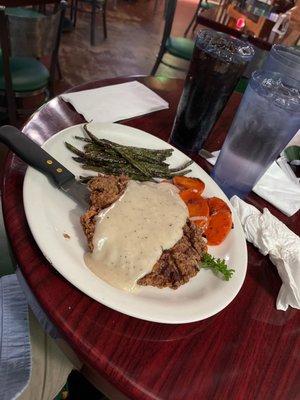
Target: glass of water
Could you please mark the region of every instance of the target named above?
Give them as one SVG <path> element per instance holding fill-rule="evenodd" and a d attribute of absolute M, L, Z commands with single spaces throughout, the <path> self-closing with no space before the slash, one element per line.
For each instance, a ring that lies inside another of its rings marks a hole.
<path fill-rule="evenodd" d="M 300 89 L 300 50 L 293 47 L 288 47 L 283 45 L 275 44 L 269 53 L 268 57 L 264 63 L 262 69 L 266 71 L 271 71 L 280 73 L 285 75 L 285 83 L 293 87 Z"/>
<path fill-rule="evenodd" d="M 257 71 L 253 74 L 231 127 L 228 133 L 217 162 L 212 172 L 212 177 L 223 190 L 229 198 L 234 195 L 244 197 L 254 186 L 268 168 L 296 133 L 300 126 L 300 94 L 298 89 L 285 85 L 284 75 L 263 71 Z"/>

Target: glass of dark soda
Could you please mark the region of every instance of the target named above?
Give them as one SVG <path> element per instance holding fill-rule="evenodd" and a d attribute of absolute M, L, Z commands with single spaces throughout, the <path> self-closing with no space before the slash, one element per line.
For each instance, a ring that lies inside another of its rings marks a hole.
<path fill-rule="evenodd" d="M 202 145 L 222 111 L 234 89 L 246 66 L 253 56 L 254 52 L 252 46 L 248 43 L 219 32 L 207 30 L 202 30 L 198 35 L 195 44 L 193 55 L 185 82 L 183 92 L 179 103 L 176 117 L 170 139 L 170 143 L 180 149 L 189 153 L 196 153 L 201 149 Z"/>

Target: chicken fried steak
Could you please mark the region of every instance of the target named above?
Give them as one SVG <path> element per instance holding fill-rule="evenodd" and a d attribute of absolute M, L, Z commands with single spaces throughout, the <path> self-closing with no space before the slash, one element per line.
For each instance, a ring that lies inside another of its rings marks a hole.
<path fill-rule="evenodd" d="M 206 250 L 206 244 L 202 237 L 202 231 L 188 219 L 183 228 L 183 235 L 179 241 L 171 248 L 163 252 L 160 258 L 153 267 L 152 271 L 138 280 L 137 284 L 146 286 L 148 285 L 163 288 L 167 287 L 175 289 L 189 281 L 189 279 L 196 275 L 199 270 L 199 266 L 202 255 Z M 90 197 L 90 207 L 87 211 L 81 218 L 81 223 L 88 242 L 89 248 L 92 253 L 93 249 L 93 238 L 95 230 L 95 217 L 100 211 L 114 203 L 125 191 L 128 180 L 127 176 L 99 176 L 91 179 L 88 184 L 88 187 L 91 192 Z"/>

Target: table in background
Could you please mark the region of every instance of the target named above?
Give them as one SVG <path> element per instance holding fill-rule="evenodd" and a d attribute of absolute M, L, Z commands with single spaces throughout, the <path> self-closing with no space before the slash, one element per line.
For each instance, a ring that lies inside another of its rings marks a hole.
<path fill-rule="evenodd" d="M 240 8 L 232 4 L 229 4 L 226 10 L 225 19 L 227 25 L 231 27 L 235 28 L 236 24 L 239 19 L 243 19 L 245 22 L 245 29 L 242 30 L 250 33 L 250 34 L 254 36 L 268 41 L 271 31 L 275 24 L 274 20 L 270 20 L 267 16 L 257 15 L 242 8 Z"/>
<path fill-rule="evenodd" d="M 4 218 L 9 238 L 20 269 L 29 287 L 43 309 L 84 363 L 89 379 L 103 389 L 103 381 L 108 382 L 130 399 L 195 400 L 238 400 L 242 399 L 289 400 L 296 399 L 299 394 L 299 331 L 300 313 L 293 308 L 285 312 L 275 310 L 276 299 L 281 283 L 275 268 L 267 257 L 263 257 L 252 245 L 248 245 L 248 270 L 243 287 L 231 304 L 215 316 L 201 322 L 179 325 L 166 325 L 139 320 L 114 311 L 98 303 L 77 289 L 56 272 L 43 256 L 31 234 L 25 218 L 22 197 L 22 187 L 26 165 L 10 153 L 6 161 L 2 186 Z M 169 136 L 183 85 L 183 81 L 151 78 L 138 78 L 143 83 L 160 95 L 170 103 L 170 109 L 122 122 L 127 125 L 144 130 L 167 141 Z M 84 122 L 82 116 L 76 113 L 73 107 L 56 97 L 35 113 L 23 129 L 24 133 L 41 144 L 52 135 L 69 126 Z M 220 148 L 241 98 L 239 94 L 234 93 L 205 146 L 211 151 Z M 289 219 L 254 193 L 247 199 L 260 209 L 265 206 L 294 231 L 299 230 L 299 213 Z M 72 90 L 88 89 L 134 80 L 130 77 L 95 82 L 82 85 Z M 194 160 L 208 171 L 209 167 L 206 161 L 195 155 Z M 125 398 L 114 395 L 111 399 Z"/>
<path fill-rule="evenodd" d="M 233 28 L 233 27 L 227 25 L 224 21 L 225 20 L 224 15 L 225 10 L 227 6 L 227 2 L 221 4 L 217 9 L 210 13 L 202 13 L 198 14 L 197 19 L 197 24 L 221 32 L 228 33 L 228 34 L 238 38 L 244 38 L 248 40 L 252 44 L 260 49 L 265 50 L 271 50 L 272 45 L 273 44 L 269 42 L 258 37 L 254 37 L 254 36 L 248 33 L 243 32 Z"/>
<path fill-rule="evenodd" d="M 197 19 L 198 24 L 209 28 L 218 31 L 226 33 L 235 37 L 242 38 L 242 37 L 248 40 L 252 44 L 260 49 L 265 50 L 270 50 L 273 44 L 269 42 L 258 37 L 254 37 L 253 35 L 240 31 L 229 26 L 226 23 L 220 22 L 221 16 L 220 18 L 220 13 L 216 12 L 210 15 L 204 15 L 204 13 L 198 14 Z"/>

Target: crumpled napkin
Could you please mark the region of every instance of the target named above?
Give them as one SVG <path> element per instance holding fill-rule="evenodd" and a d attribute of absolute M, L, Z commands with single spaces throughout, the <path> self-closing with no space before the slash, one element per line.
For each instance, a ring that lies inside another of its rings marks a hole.
<path fill-rule="evenodd" d="M 276 162 L 273 162 L 252 190 L 261 197 L 273 205 L 286 215 L 291 216 L 297 212 L 300 208 L 300 184 L 292 181 L 290 177 L 280 168 Z M 221 151 L 215 151 L 211 153 L 215 156 L 206 160 L 212 164 L 214 166 Z"/>
<path fill-rule="evenodd" d="M 253 206 L 245 202 L 235 195 L 230 200 L 238 216 L 244 229 L 245 235 L 248 241 L 256 246 L 263 255 L 269 255 L 271 262 L 275 265 L 282 280 L 282 285 L 277 298 L 276 307 L 279 310 L 287 310 L 288 306 L 295 308 L 300 309 L 300 238 L 286 226 L 269 212 L 269 210 L 265 208 L 262 213 Z"/>
<path fill-rule="evenodd" d="M 93 89 L 70 93 L 65 93 L 60 96 L 63 100 L 71 103 L 78 113 L 82 114 L 87 122 L 114 122 L 150 113 L 156 111 L 169 108 L 169 104 L 154 92 L 144 85 L 136 81 L 129 82 Z"/>

